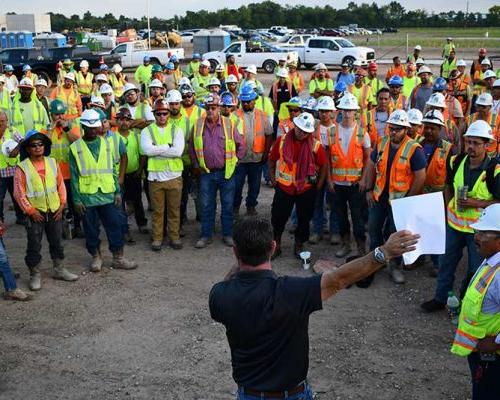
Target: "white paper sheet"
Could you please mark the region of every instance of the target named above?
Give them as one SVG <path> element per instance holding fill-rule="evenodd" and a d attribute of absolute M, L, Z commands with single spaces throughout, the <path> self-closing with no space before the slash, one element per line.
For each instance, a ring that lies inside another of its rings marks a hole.
<path fill-rule="evenodd" d="M 442 192 L 437 192 L 393 200 L 392 199 L 391 204 L 395 226 L 397 231 L 402 230 L 408 230 L 421 236 L 416 246 L 416 250 L 403 255 L 403 260 L 406 265 L 412 264 L 421 254 L 444 254 L 446 233 L 445 232 L 446 222 L 443 195 Z"/>

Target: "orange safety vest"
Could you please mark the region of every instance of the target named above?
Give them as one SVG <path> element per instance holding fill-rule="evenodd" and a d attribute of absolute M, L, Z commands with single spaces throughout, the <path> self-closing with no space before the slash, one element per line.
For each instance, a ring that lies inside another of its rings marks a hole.
<path fill-rule="evenodd" d="M 298 94 L 299 93 L 304 89 L 305 85 L 302 75 L 297 71 L 293 72 L 289 72 L 289 78 L 295 87 L 295 88 Z"/>
<path fill-rule="evenodd" d="M 375 108 L 368 111 L 360 115 L 360 121 L 365 130 L 368 134 L 373 147 L 379 140 L 378 133 L 376 125 L 376 114 L 377 110 Z M 390 103 L 387 112 L 389 116 L 392 112 L 392 106 Z M 387 123 L 384 131 L 385 135 L 389 135 Z"/>
<path fill-rule="evenodd" d="M 295 126 L 292 120 L 291 119 L 287 119 L 279 122 L 279 127 L 283 133 L 283 135 L 287 134 L 287 133 L 293 129 L 294 129 Z"/>
<path fill-rule="evenodd" d="M 451 81 L 448 85 L 449 97 L 450 95 L 458 100 L 461 106 L 463 114 L 465 115 L 467 111 L 469 97 L 468 86 L 466 83 L 459 81 L 457 85 L 454 85 Z"/>
<path fill-rule="evenodd" d="M 420 145 L 415 141 L 406 136 L 400 145 L 395 155 L 391 168 L 389 180 L 389 199 L 404 198 L 410 189 L 414 179 L 414 174 L 411 169 L 410 160 L 416 150 Z M 375 200 L 378 201 L 386 185 L 387 168 L 390 140 L 390 136 L 384 136 L 378 145 L 378 152 L 376 162 L 376 180 L 373 192 Z"/>
<path fill-rule="evenodd" d="M 393 110 L 394 109 L 396 110 L 401 109 L 406 109 L 407 101 L 406 97 L 401 94 L 400 94 L 395 102 L 392 96 L 390 96 L 390 104 Z"/>
<path fill-rule="evenodd" d="M 250 135 L 253 135 L 253 145 L 252 152 L 259 154 L 265 152 L 265 124 L 267 116 L 264 112 L 258 109 L 254 108 L 253 113 L 254 122 L 253 131 Z M 247 128 L 245 124 L 244 113 L 243 109 L 238 109 L 234 114 L 242 121 L 242 132 L 240 132 L 243 138 L 246 147 L 246 138 L 248 133 Z"/>
<path fill-rule="evenodd" d="M 54 99 L 58 99 L 65 103 L 67 107 L 67 110 L 65 114 L 65 119 L 71 119 L 76 118 L 80 116 L 80 111 L 77 105 L 79 99 L 79 95 L 77 90 L 74 86 L 69 90 L 65 90 L 60 86 L 59 86 L 53 90 L 55 91 L 50 98 Z"/>
<path fill-rule="evenodd" d="M 363 167 L 364 154 L 363 153 L 363 139 L 364 137 L 363 128 L 361 124 L 356 123 L 352 130 L 357 134 L 351 136 L 347 154 L 345 154 L 340 142 L 338 129 L 340 125 L 336 125 L 333 135 L 328 135 L 330 163 L 330 182 L 338 181 L 357 182 L 361 179 Z"/>
<path fill-rule="evenodd" d="M 424 183 L 424 193 L 443 191 L 445 186 L 446 172 L 447 170 L 446 165 L 446 161 L 452 148 L 452 144 L 444 140 L 440 140 L 427 165 L 426 172 L 426 179 Z M 421 145 L 425 140 L 425 138 L 421 136 L 417 140 Z"/>
<path fill-rule="evenodd" d="M 273 84 L 272 88 L 273 96 L 272 100 L 275 107 L 277 107 L 278 96 L 278 92 L 279 86 L 278 87 L 279 81 L 275 81 Z M 292 87 L 293 85 L 291 81 L 290 80 L 286 80 L 287 89 L 291 99 L 292 95 Z"/>
<path fill-rule="evenodd" d="M 494 138 L 488 145 L 487 148 L 488 155 L 493 158 L 497 156 L 500 152 L 500 119 L 497 114 L 494 114 L 490 111 L 486 120 L 485 120 L 490 126 L 492 130 L 492 134 Z M 478 121 L 478 116 L 477 112 L 466 117 L 466 124 L 468 128 L 472 122 Z"/>

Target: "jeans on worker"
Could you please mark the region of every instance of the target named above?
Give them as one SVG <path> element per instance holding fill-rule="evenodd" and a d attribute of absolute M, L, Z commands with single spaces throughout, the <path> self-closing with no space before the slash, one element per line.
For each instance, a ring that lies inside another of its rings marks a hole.
<path fill-rule="evenodd" d="M 446 228 L 446 239 L 445 254 L 441 255 L 439 262 L 439 267 L 437 279 L 437 285 L 435 295 L 435 300 L 442 303 L 446 303 L 449 291 L 453 290 L 456 269 L 462 257 L 464 247 L 467 247 L 468 263 L 466 277 L 462 283 L 461 294 L 464 295 L 468 283 L 479 266 L 483 259 L 479 254 L 476 246 L 474 242 L 474 234 L 459 231 L 454 229 L 447 225 Z"/>
<path fill-rule="evenodd" d="M 369 246 L 370 250 L 374 250 L 377 247 L 382 245 L 391 233 L 395 232 L 395 228 L 389 201 L 385 200 L 386 201 L 375 201 L 374 206 L 369 209 L 368 227 L 369 237 Z M 396 264 L 400 265 L 402 261 L 401 256 L 393 260 Z"/>
<path fill-rule="evenodd" d="M 126 174 L 124 180 L 124 197 L 125 203 L 133 208 L 135 220 L 138 227 L 143 227 L 147 225 L 147 220 L 145 214 L 142 198 L 142 179 L 138 177 L 133 173 L 129 174 Z"/>
<path fill-rule="evenodd" d="M 122 229 L 122 220 L 119 207 L 118 209 L 113 202 L 109 204 L 87 207 L 82 218 L 85 235 L 87 252 L 92 255 L 96 255 L 101 243 L 99 236 L 100 236 L 100 225 L 103 225 L 108 241 L 109 250 L 114 253 L 124 248 L 124 239 Z"/>
<path fill-rule="evenodd" d="M 0 220 L 4 221 L 4 202 L 7 192 L 9 193 L 12 200 L 15 212 L 16 218 L 18 221 L 22 221 L 25 217 L 21 209 L 15 200 L 13 196 L 14 177 L 1 177 L 0 180 Z"/>
<path fill-rule="evenodd" d="M 41 253 L 43 235 L 44 231 L 49 245 L 49 251 L 52 260 L 59 259 L 64 259 L 64 253 L 62 243 L 62 220 L 60 219 L 56 221 L 53 213 L 49 212 L 50 213 L 41 213 L 44 218 L 43 222 L 35 222 L 29 217 L 26 219 L 25 228 L 27 232 L 27 247 L 25 259 L 26 266 L 31 269 L 35 267 L 40 263 L 42 258 Z"/>
<path fill-rule="evenodd" d="M 245 200 L 246 207 L 256 207 L 258 203 L 257 199 L 260 192 L 260 188 L 262 176 L 263 164 L 261 163 L 238 163 L 234 174 L 235 182 L 234 208 L 239 208 L 243 200 L 242 196 L 246 178 L 248 182 L 247 191 L 247 196 Z"/>
<path fill-rule="evenodd" d="M 169 241 L 177 241 L 180 237 L 180 226 L 181 220 L 180 211 L 182 191 L 182 176 L 166 181 L 149 181 L 150 196 L 152 209 L 152 239 L 155 241 L 163 241 L 164 229 L 165 212 L 166 210 L 167 232 Z"/>
<path fill-rule="evenodd" d="M 473 352 L 467 357 L 472 380 L 472 400 L 496 400 L 500 399 L 500 380 L 498 379 L 500 376 L 500 357 L 498 353 L 495 361 L 481 361 L 479 352 Z"/>
<path fill-rule="evenodd" d="M 338 185 L 333 186 L 335 191 L 332 194 L 332 208 L 336 215 L 339 223 L 339 232 L 341 236 L 350 236 L 351 232 L 351 225 L 349 219 L 349 210 L 351 215 L 353 235 L 354 235 L 355 239 L 363 241 L 365 240 L 365 227 L 363 214 L 364 196 L 364 192 L 360 192 L 358 183 L 350 186 Z"/>
<path fill-rule="evenodd" d="M 218 190 L 220 192 L 221 206 L 221 223 L 223 236 L 232 236 L 233 230 L 233 208 L 235 192 L 235 178 L 234 173 L 231 178 L 225 179 L 225 170 L 220 170 L 200 175 L 199 195 L 201 199 L 202 212 L 201 217 L 201 237 L 210 239 L 213 235 L 215 223 L 216 203 Z"/>
<path fill-rule="evenodd" d="M 317 190 L 312 221 L 312 232 L 321 236 L 323 232 L 323 227 L 327 221 L 325 213 L 326 212 L 325 207 L 326 186 L 325 184 L 322 188 Z"/>
<path fill-rule="evenodd" d="M 283 397 L 279 397 L 280 399 L 289 400 L 313 400 L 313 392 L 310 385 L 306 383 L 305 388 L 303 392 L 288 396 Z M 250 395 L 245 393 L 244 387 L 239 387 L 237 393 L 236 400 L 267 400 L 276 399 L 276 397 L 266 397 L 263 392 L 258 396 Z"/>
<path fill-rule="evenodd" d="M 262 172 L 265 183 L 268 184 L 270 183 L 270 176 L 269 169 L 269 165 L 267 162 L 263 164 Z"/>
<path fill-rule="evenodd" d="M 69 213 L 68 216 L 73 218 L 73 223 L 75 228 L 79 228 L 81 223 L 81 218 L 79 214 L 74 211 L 74 206 L 73 195 L 72 193 L 70 179 L 66 179 L 68 180 L 64 180 L 67 196 L 67 205 Z"/>
<path fill-rule="evenodd" d="M 2 278 L 3 284 L 5 291 L 11 291 L 17 288 L 17 284 L 8 259 L 3 241 L 0 237 L 0 274 Z"/>

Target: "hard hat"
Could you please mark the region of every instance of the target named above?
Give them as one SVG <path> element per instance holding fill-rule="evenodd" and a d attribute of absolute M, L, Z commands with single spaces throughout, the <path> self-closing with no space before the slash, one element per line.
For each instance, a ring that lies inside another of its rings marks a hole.
<path fill-rule="evenodd" d="M 177 90 L 175 89 L 169 90 L 166 96 L 166 99 L 168 103 L 179 103 L 182 101 L 182 97 L 181 93 Z"/>
<path fill-rule="evenodd" d="M 315 71 L 324 70 L 326 71 L 327 69 L 326 65 L 323 63 L 319 63 L 314 67 Z"/>
<path fill-rule="evenodd" d="M 106 64 L 101 64 L 99 68 L 100 71 L 108 71 L 109 69 L 108 65 Z"/>
<path fill-rule="evenodd" d="M 28 152 L 27 154 L 26 148 L 32 140 L 37 139 L 42 140 L 44 147 L 44 156 L 50 155 L 51 149 L 51 145 L 52 143 L 50 138 L 45 134 L 33 129 L 27 132 L 23 140 L 20 144 L 20 160 L 22 161 L 28 157 Z"/>
<path fill-rule="evenodd" d="M 150 82 L 149 87 L 150 88 L 163 88 L 163 86 L 162 82 L 158 79 L 154 79 Z"/>
<path fill-rule="evenodd" d="M 224 64 L 218 64 L 215 69 L 215 72 L 224 72 L 225 70 Z"/>
<path fill-rule="evenodd" d="M 185 77 L 182 77 L 179 82 L 179 86 L 186 85 L 187 85 L 191 86 L 191 82 L 189 78 Z"/>
<path fill-rule="evenodd" d="M 31 88 L 33 88 L 33 83 L 31 79 L 29 78 L 24 78 L 19 82 L 18 87 Z"/>
<path fill-rule="evenodd" d="M 7 63 L 4 67 L 4 71 L 9 72 L 15 71 L 14 70 L 14 69 L 12 65 L 8 64 Z"/>
<path fill-rule="evenodd" d="M 123 71 L 123 69 L 120 64 L 114 64 L 112 68 L 112 73 L 113 71 L 116 75 L 117 74 Z"/>
<path fill-rule="evenodd" d="M 495 72 L 491 70 L 488 70 L 484 72 L 483 79 L 497 78 L 496 77 L 496 76 Z"/>
<path fill-rule="evenodd" d="M 300 97 L 296 96 L 294 96 L 287 102 L 284 104 L 288 107 L 292 107 L 301 108 L 302 104 L 302 101 Z"/>
<path fill-rule="evenodd" d="M 75 82 L 75 77 L 74 73 L 70 72 L 64 75 L 64 79 L 67 79 L 72 81 Z"/>
<path fill-rule="evenodd" d="M 99 92 L 101 95 L 104 94 L 113 94 L 113 88 L 108 84 L 102 84 L 100 88 L 99 87 Z"/>
<path fill-rule="evenodd" d="M 425 73 L 427 73 L 433 75 L 433 74 L 429 67 L 428 67 L 424 65 L 424 66 L 421 67 L 418 72 L 418 75 Z"/>
<path fill-rule="evenodd" d="M 393 111 L 390 115 L 387 121 L 387 124 L 406 127 L 411 127 L 410 122 L 409 124 L 407 113 L 403 110 L 398 109 L 398 110 Z"/>
<path fill-rule="evenodd" d="M 288 70 L 285 68 L 279 68 L 276 73 L 276 77 L 281 78 L 288 78 Z"/>
<path fill-rule="evenodd" d="M 359 110 L 360 108 L 357 99 L 352 93 L 346 92 L 342 97 L 339 102 L 337 106 L 338 109 L 345 110 Z"/>
<path fill-rule="evenodd" d="M 53 114 L 65 114 L 67 110 L 67 108 L 66 104 L 62 101 L 58 99 L 54 99 L 50 104 L 50 113 Z"/>
<path fill-rule="evenodd" d="M 124 94 L 129 91 L 132 90 L 138 91 L 137 87 L 133 84 L 131 83 L 127 83 L 124 85 L 123 92 Z"/>
<path fill-rule="evenodd" d="M 371 71 L 377 71 L 378 69 L 378 67 L 376 63 L 372 61 L 368 65 L 368 70 Z"/>
<path fill-rule="evenodd" d="M 316 111 L 317 109 L 317 101 L 315 97 L 310 96 L 302 102 L 301 109 L 303 110 L 312 111 Z"/>
<path fill-rule="evenodd" d="M 479 50 L 479 54 L 482 55 L 486 55 L 487 53 L 487 52 L 486 48 L 480 48 Z"/>
<path fill-rule="evenodd" d="M 426 123 L 444 126 L 444 118 L 442 113 L 438 110 L 431 110 L 427 112 L 422 120 L 422 123 Z"/>
<path fill-rule="evenodd" d="M 167 100 L 162 98 L 163 99 L 160 99 L 156 100 L 153 106 L 153 110 L 154 112 L 162 110 L 169 110 L 169 105 Z"/>
<path fill-rule="evenodd" d="M 357 68 L 355 72 L 355 77 L 356 75 L 359 76 L 363 77 L 367 76 L 367 71 L 362 68 Z"/>
<path fill-rule="evenodd" d="M 361 60 L 357 59 L 353 62 L 353 67 L 358 68 L 362 67 L 362 64 Z"/>
<path fill-rule="evenodd" d="M 459 70 L 455 69 L 451 71 L 450 72 L 448 79 L 451 81 L 451 80 L 455 80 L 459 78 L 462 74 Z"/>
<path fill-rule="evenodd" d="M 212 86 L 221 86 L 221 82 L 220 81 L 218 78 L 212 77 L 208 82 L 207 86 L 209 87 Z"/>
<path fill-rule="evenodd" d="M 35 85 L 36 86 L 41 86 L 48 87 L 48 85 L 45 79 L 41 78 L 40 78 L 36 80 Z"/>
<path fill-rule="evenodd" d="M 173 62 L 169 62 L 165 65 L 164 69 L 171 71 L 174 71 L 175 70 L 175 66 Z"/>
<path fill-rule="evenodd" d="M 493 88 L 495 88 L 500 87 L 500 79 L 496 79 L 493 84 Z"/>
<path fill-rule="evenodd" d="M 336 110 L 335 104 L 331 96 L 323 96 L 318 99 L 317 106 L 317 110 L 334 111 Z"/>
<path fill-rule="evenodd" d="M 488 106 L 492 106 L 493 104 L 493 99 L 491 94 L 486 92 L 481 94 L 477 97 L 475 104 L 477 105 Z"/>
<path fill-rule="evenodd" d="M 287 53 L 281 53 L 279 56 L 278 61 L 284 61 L 286 62 L 288 60 Z"/>
<path fill-rule="evenodd" d="M 416 65 L 423 64 L 425 64 L 425 62 L 423 58 L 419 57 L 415 62 Z"/>
<path fill-rule="evenodd" d="M 153 64 L 151 71 L 151 73 L 155 73 L 162 72 L 162 68 L 161 65 L 157 64 Z"/>
<path fill-rule="evenodd" d="M 394 75 L 389 79 L 388 84 L 390 86 L 403 86 L 403 79 L 398 75 Z"/>
<path fill-rule="evenodd" d="M 446 108 L 446 104 L 445 97 L 442 93 L 436 92 L 431 95 L 426 103 L 427 105 L 442 108 Z"/>
<path fill-rule="evenodd" d="M 31 66 L 28 64 L 24 64 L 22 70 L 22 72 L 26 72 L 31 70 Z"/>
<path fill-rule="evenodd" d="M 12 139 L 8 139 L 3 142 L 1 149 L 2 152 L 5 157 L 9 157 L 11 152 L 17 147 L 19 143 L 16 141 Z"/>
<path fill-rule="evenodd" d="M 491 66 L 491 63 L 489 59 L 486 58 L 481 61 L 481 65 L 484 65 Z"/>
<path fill-rule="evenodd" d="M 104 99 L 101 97 L 96 95 L 92 95 L 89 104 L 95 105 L 95 106 L 104 108 L 105 106 Z"/>
<path fill-rule="evenodd" d="M 450 40 L 451 42 L 452 38 L 453 37 L 447 37 L 446 40 Z"/>
<path fill-rule="evenodd" d="M 229 74 L 225 80 L 225 82 L 226 84 L 231 83 L 238 83 L 238 80 L 236 76 L 232 74 L 230 74 L 230 76 Z"/>
<path fill-rule="evenodd" d="M 89 64 L 87 60 L 82 60 L 79 65 L 81 69 L 82 68 L 89 68 Z"/>
<path fill-rule="evenodd" d="M 339 92 L 345 92 L 347 90 L 347 86 L 345 82 L 343 81 L 338 81 L 335 86 L 334 89 L 334 91 Z"/>
<path fill-rule="evenodd" d="M 96 110 L 92 109 L 88 109 L 84 111 L 83 112 L 80 117 L 80 123 L 84 126 L 91 127 L 101 127 L 102 125 L 99 114 Z"/>
<path fill-rule="evenodd" d="M 297 68 L 297 61 L 289 61 L 288 63 L 287 61 L 287 65 L 290 69 L 290 67 Z"/>
<path fill-rule="evenodd" d="M 217 94 L 213 93 L 210 93 L 209 95 L 205 97 L 204 101 L 204 105 L 207 106 L 211 105 L 215 105 L 219 106 L 220 104 L 220 98 Z"/>
<path fill-rule="evenodd" d="M 91 108 L 96 111 L 98 113 L 100 121 L 102 122 L 108 119 L 103 109 L 98 108 L 94 107 Z"/>
<path fill-rule="evenodd" d="M 467 66 L 466 62 L 462 59 L 461 59 L 457 61 L 456 66 L 459 67 L 465 67 Z"/>
<path fill-rule="evenodd" d="M 491 127 L 486 121 L 482 120 L 476 120 L 475 122 L 471 123 L 466 132 L 463 136 L 472 137 L 477 137 L 484 138 L 490 140 L 494 140 Z"/>
<path fill-rule="evenodd" d="M 244 85 L 238 97 L 240 101 L 251 101 L 256 99 L 257 97 L 257 95 L 252 87 L 248 85 Z"/>
<path fill-rule="evenodd" d="M 446 79 L 442 77 L 438 77 L 434 82 L 433 87 L 433 91 L 443 91 L 447 89 L 447 84 Z"/>
<path fill-rule="evenodd" d="M 226 106 L 236 106 L 237 104 L 233 96 L 230 92 L 223 92 L 220 97 L 221 101 L 221 105 Z"/>
<path fill-rule="evenodd" d="M 200 66 L 204 66 L 205 67 L 210 68 L 211 66 L 210 62 L 207 60 L 203 60 L 200 62 Z"/>
<path fill-rule="evenodd" d="M 108 82 L 108 79 L 106 75 L 104 74 L 98 74 L 95 78 L 96 81 L 103 81 Z"/>
<path fill-rule="evenodd" d="M 297 116 L 298 117 L 293 118 L 294 125 L 301 130 L 307 133 L 311 133 L 314 132 L 315 128 L 315 121 L 313 115 L 307 112 L 304 112 Z"/>
<path fill-rule="evenodd" d="M 65 60 L 64 58 L 63 65 L 70 65 L 74 63 L 68 58 L 66 58 Z"/>
<path fill-rule="evenodd" d="M 194 90 L 191 85 L 187 84 L 184 84 L 179 86 L 179 91 L 180 91 L 182 95 L 189 94 L 194 94 Z"/>
<path fill-rule="evenodd" d="M 487 207 L 482 211 L 481 215 L 478 220 L 474 223 L 470 225 L 470 229 L 471 228 L 478 231 L 491 231 L 500 232 L 500 204 L 496 203 L 491 205 Z"/>
<path fill-rule="evenodd" d="M 145 55 L 143 58 L 143 62 L 148 62 L 150 61 L 150 57 L 149 55 Z"/>
<path fill-rule="evenodd" d="M 422 125 L 422 121 L 423 117 L 422 112 L 418 109 L 412 108 L 414 109 L 410 109 L 407 114 L 409 123 L 415 125 Z"/>
<path fill-rule="evenodd" d="M 169 62 L 175 63 L 179 61 L 177 55 L 174 54 L 170 57 Z"/>
<path fill-rule="evenodd" d="M 256 75 L 257 73 L 257 69 L 255 65 L 249 65 L 245 70 L 246 72 L 251 73 Z"/>
<path fill-rule="evenodd" d="M 201 57 L 200 53 L 193 53 L 192 55 L 192 59 L 196 60 L 197 59 L 201 59 Z"/>
<path fill-rule="evenodd" d="M 419 45 L 416 45 L 414 48 L 414 50 L 418 50 L 421 51 L 422 49 L 423 48 Z"/>

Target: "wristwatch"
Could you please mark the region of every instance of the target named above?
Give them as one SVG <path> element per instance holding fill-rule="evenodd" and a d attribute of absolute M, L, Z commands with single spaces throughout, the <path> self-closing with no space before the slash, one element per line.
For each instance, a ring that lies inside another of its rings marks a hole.
<path fill-rule="evenodd" d="M 375 261 L 381 264 L 385 264 L 387 261 L 387 260 L 384 253 L 380 247 L 376 247 L 373 252 L 373 254 Z"/>

